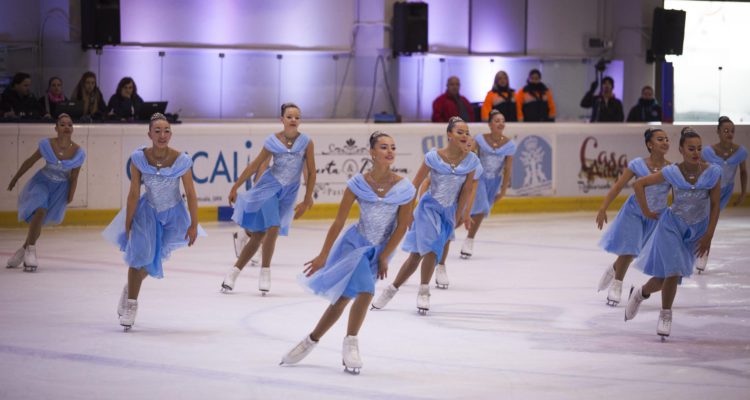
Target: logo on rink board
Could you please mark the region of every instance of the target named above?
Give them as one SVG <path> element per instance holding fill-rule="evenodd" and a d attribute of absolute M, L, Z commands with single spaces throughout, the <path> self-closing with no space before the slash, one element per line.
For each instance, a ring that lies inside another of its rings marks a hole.
<path fill-rule="evenodd" d="M 626 154 L 618 154 L 613 151 L 602 150 L 597 153 L 593 149 L 597 149 L 599 145 L 597 138 L 590 136 L 585 138 L 581 145 L 580 152 L 580 170 L 577 181 L 580 192 L 587 193 L 592 190 L 609 190 L 619 177 L 628 164 L 628 158 Z"/>
<path fill-rule="evenodd" d="M 511 185 L 516 195 L 523 196 L 534 196 L 551 194 L 553 186 L 552 183 L 552 148 L 546 139 L 540 136 L 532 135 L 521 140 L 513 159 L 512 183 Z"/>

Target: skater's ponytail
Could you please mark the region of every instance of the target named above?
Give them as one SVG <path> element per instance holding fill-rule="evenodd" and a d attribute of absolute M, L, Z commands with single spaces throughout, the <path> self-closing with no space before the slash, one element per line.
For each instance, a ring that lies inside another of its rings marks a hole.
<path fill-rule="evenodd" d="M 648 147 L 648 144 L 651 140 L 656 132 L 664 132 L 663 129 L 659 128 L 649 128 L 644 132 L 644 136 L 645 142 L 647 146 L 647 150 L 651 153 L 651 148 Z"/>
<path fill-rule="evenodd" d="M 374 149 L 377 144 L 378 140 L 382 137 L 391 137 L 391 136 L 383 132 L 379 131 L 374 131 L 371 135 L 369 139 L 370 149 Z"/>
<path fill-rule="evenodd" d="M 686 139 L 691 138 L 700 138 L 700 136 L 693 128 L 689 127 L 684 127 L 681 131 L 680 142 L 679 140 L 680 147 L 682 147 Z"/>

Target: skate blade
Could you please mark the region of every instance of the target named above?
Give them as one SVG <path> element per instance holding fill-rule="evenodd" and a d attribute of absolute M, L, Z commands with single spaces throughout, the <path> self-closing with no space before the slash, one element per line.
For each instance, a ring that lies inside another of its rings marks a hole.
<path fill-rule="evenodd" d="M 472 255 L 473 254 L 465 253 L 461 252 L 460 254 L 460 258 L 463 259 L 467 259 L 471 257 Z"/>
<path fill-rule="evenodd" d="M 259 260 L 251 259 L 250 261 L 250 265 L 254 267 L 259 265 L 260 264 Z"/>
<path fill-rule="evenodd" d="M 121 324 L 122 327 L 124 332 L 128 332 L 132 329 L 132 325 L 123 325 Z"/>
<path fill-rule="evenodd" d="M 607 299 L 607 303 L 606 304 L 611 307 L 616 307 L 619 303 L 619 301 L 618 301 Z"/>
<path fill-rule="evenodd" d="M 443 289 L 448 289 L 448 284 L 440 284 L 436 283 L 436 288 Z"/>
<path fill-rule="evenodd" d="M 669 335 L 670 334 L 666 334 L 658 333 L 659 337 L 660 335 L 661 342 L 666 342 L 667 338 Z"/>
<path fill-rule="evenodd" d="M 344 369 L 344 371 L 352 375 L 359 375 L 360 373 L 360 368 L 350 368 L 345 366 Z"/>
<path fill-rule="evenodd" d="M 429 310 L 430 309 L 422 308 L 418 308 L 418 314 L 423 315 L 427 315 L 427 313 Z"/>
<path fill-rule="evenodd" d="M 24 265 L 23 271 L 31 273 L 36 272 L 37 268 L 37 266 L 28 266 Z"/>
<path fill-rule="evenodd" d="M 233 288 L 223 283 L 222 282 L 221 288 L 221 292 L 224 293 L 229 293 L 233 291 Z"/>
<path fill-rule="evenodd" d="M 268 294 L 269 290 L 263 290 L 261 289 L 260 291 L 262 296 L 264 297 Z"/>

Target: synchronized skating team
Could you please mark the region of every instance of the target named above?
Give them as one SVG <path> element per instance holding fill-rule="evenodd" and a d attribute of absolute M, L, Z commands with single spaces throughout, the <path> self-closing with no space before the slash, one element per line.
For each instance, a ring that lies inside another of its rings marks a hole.
<path fill-rule="evenodd" d="M 447 146 L 429 151 L 412 181 L 391 171 L 396 155 L 396 139 L 383 132 L 374 132 L 369 139 L 372 169 L 351 178 L 319 254 L 305 264 L 298 280 L 306 289 L 330 301 L 315 327 L 280 360 L 283 365 L 299 363 L 335 323 L 353 299 L 341 356 L 346 371 L 357 374 L 362 366 L 357 337 L 369 309 L 383 309 L 419 266 L 420 280 L 416 304 L 419 313 L 426 314 L 430 308 L 430 283 L 434 272 L 437 288 L 450 286 L 445 261 L 455 228 L 463 224 L 469 233 L 460 250 L 462 259 L 473 256 L 473 240 L 484 218 L 507 191 L 516 144 L 504 134 L 505 120 L 496 110 L 489 115 L 489 132 L 472 138 L 467 123 L 455 116 L 446 126 Z M 670 145 L 668 135 L 661 128 L 648 129 L 643 136 L 649 156 L 632 160 L 604 200 L 595 220 L 600 230 L 607 221 L 607 208 L 631 179 L 635 193 L 629 197 L 601 239 L 601 248 L 618 256 L 613 265 L 607 266 L 597 288 L 607 291 L 607 304 L 615 306 L 620 302 L 624 275 L 631 263 L 651 277 L 642 287 L 631 287 L 624 320 L 635 318 L 641 302 L 661 290 L 662 304 L 656 332 L 664 338 L 671 333 L 672 303 L 682 278 L 704 270 L 720 211 L 729 202 L 738 168 L 741 175 L 741 194 L 734 204 L 739 204 L 746 194 L 746 148 L 734 143 L 734 125 L 728 117 L 720 118 L 717 129 L 719 142 L 703 148 L 701 137 L 689 127 L 682 130 L 678 146 L 683 161 L 674 164 L 665 159 Z M 126 205 L 102 234 L 122 251 L 129 271 L 117 308 L 120 324 L 128 331 L 135 322 L 141 285 L 145 277 L 163 278 L 162 262 L 177 248 L 192 245 L 198 236 L 206 235 L 197 220 L 197 198 L 192 177 L 192 160 L 184 153 L 170 147 L 171 125 L 161 113 L 151 116 L 148 133 L 152 146 L 137 148 L 129 157 L 131 182 Z M 270 268 L 278 235 L 287 236 L 291 222 L 313 206 L 312 191 L 316 177 L 313 140 L 299 131 L 300 107 L 288 102 L 280 107 L 283 130 L 268 136 L 260 153 L 245 169 L 230 191 L 229 200 L 235 206 L 232 218 L 245 232 L 235 236 L 237 259 L 221 283 L 221 291 L 233 291 L 244 266 L 261 252 L 258 288 L 265 295 L 271 288 Z M 23 188 L 19 199 L 18 218 L 30 224 L 25 243 L 7 262 L 8 269 L 23 265 L 24 271 L 34 272 L 38 265 L 35 246 L 44 225 L 60 223 L 75 191 L 78 174 L 86 152 L 72 140 L 73 123 L 69 115 L 61 114 L 55 126 L 57 137 L 41 139 L 37 149 L 20 167 L 7 188 L 11 191 L 20 177 L 42 157 L 46 163 Z M 387 279 L 390 260 L 403 238 L 402 249 L 410 253 L 393 280 L 373 302 L 376 279 Z M 360 210 L 359 220 L 345 229 L 346 218 L 356 201 Z M 307 187 L 302 201 L 295 205 L 303 173 Z M 248 191 L 237 192 L 248 180 L 254 183 Z"/>

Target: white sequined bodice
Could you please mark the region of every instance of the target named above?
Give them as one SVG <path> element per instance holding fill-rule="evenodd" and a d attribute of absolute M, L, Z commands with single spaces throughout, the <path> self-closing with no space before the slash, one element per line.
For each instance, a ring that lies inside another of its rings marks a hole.
<path fill-rule="evenodd" d="M 647 203 L 649 210 L 654 211 L 659 211 L 665 209 L 667 206 L 667 202 L 669 191 L 671 187 L 670 183 L 666 181 L 656 185 L 647 186 L 645 189 L 645 192 Z"/>
<path fill-rule="evenodd" d="M 502 155 L 495 154 L 480 150 L 479 157 L 483 170 L 482 178 L 486 178 L 491 179 L 495 178 L 499 176 L 504 166 L 505 159 L 507 155 L 501 154 Z"/>
<path fill-rule="evenodd" d="M 182 198 L 179 187 L 180 177 L 172 178 L 163 176 L 156 174 L 144 174 L 140 177 L 145 187 L 145 197 L 150 206 L 154 208 L 158 212 L 168 210 L 181 202 Z"/>
<path fill-rule="evenodd" d="M 59 161 L 55 163 L 47 161 L 46 165 L 41 169 L 44 176 L 53 181 L 60 182 L 69 180 L 69 178 L 72 170 L 67 168 Z"/>
<path fill-rule="evenodd" d="M 388 204 L 382 201 L 372 202 L 358 199 L 360 210 L 360 219 L 357 225 L 357 231 L 373 245 L 378 245 L 390 236 L 396 225 L 398 204 Z"/>
<path fill-rule="evenodd" d="M 294 181 L 299 179 L 302 171 L 305 153 L 303 150 L 299 152 L 274 153 L 272 166 L 270 167 L 270 171 L 273 176 L 282 186 L 286 186 Z"/>
<path fill-rule="evenodd" d="M 721 177 L 721 186 L 722 188 L 734 183 L 735 176 L 737 169 L 737 165 L 728 164 L 726 161 L 719 165 L 722 170 Z"/>
<path fill-rule="evenodd" d="M 704 189 L 680 189 L 674 186 L 674 199 L 671 208 L 673 213 L 689 225 L 692 225 L 706 219 L 709 213 L 709 191 Z"/>
<path fill-rule="evenodd" d="M 445 208 L 457 203 L 458 197 L 462 186 L 466 179 L 466 175 L 444 174 L 435 173 L 434 169 L 431 173 L 430 186 L 429 190 L 432 197 Z"/>

